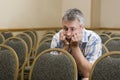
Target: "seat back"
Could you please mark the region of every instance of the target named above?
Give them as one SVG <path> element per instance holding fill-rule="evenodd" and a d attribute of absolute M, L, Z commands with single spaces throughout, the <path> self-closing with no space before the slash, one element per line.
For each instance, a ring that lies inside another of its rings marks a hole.
<path fill-rule="evenodd" d="M 25 42 L 25 41 L 20 38 L 16 37 L 12 37 L 8 38 L 7 40 L 5 40 L 4 44 L 8 45 L 9 46 L 14 49 L 18 57 L 19 61 L 19 66 L 20 70 L 23 69 L 23 68 L 26 63 L 27 59 L 27 55 L 28 51 L 27 46 Z"/>
<path fill-rule="evenodd" d="M 0 44 L 2 44 L 5 40 L 4 36 L 0 33 Z"/>
<path fill-rule="evenodd" d="M 22 39 L 26 42 L 28 48 L 27 59 L 27 64 L 29 67 L 29 62 L 31 53 L 32 47 L 32 40 L 30 36 L 25 33 L 21 33 L 17 35 L 16 36 Z"/>
<path fill-rule="evenodd" d="M 110 40 L 110 36 L 106 34 L 100 34 L 101 40 L 102 38 L 102 43 L 104 44 L 109 38 Z"/>
<path fill-rule="evenodd" d="M 102 45 L 102 54 L 107 53 L 109 52 L 107 48 L 103 43 Z"/>
<path fill-rule="evenodd" d="M 38 35 L 37 31 L 33 30 L 32 31 L 34 34 L 36 39 L 35 44 L 35 49 L 38 43 Z"/>
<path fill-rule="evenodd" d="M 48 34 L 54 34 L 52 35 L 56 34 L 56 31 L 47 31 L 42 35 L 44 36 Z"/>
<path fill-rule="evenodd" d="M 43 41 L 47 39 L 53 39 L 51 38 L 55 35 L 53 34 L 47 34 L 43 36 L 40 41 L 39 44 Z"/>
<path fill-rule="evenodd" d="M 115 38 L 110 38 L 109 40 L 105 42 L 105 46 L 106 46 L 109 52 L 114 51 L 120 51 L 120 37 L 113 37 Z"/>
<path fill-rule="evenodd" d="M 32 41 L 32 48 L 34 48 L 36 43 L 36 38 L 35 34 L 31 31 L 25 31 L 23 32 L 27 34 L 31 37 Z"/>
<path fill-rule="evenodd" d="M 102 34 L 112 35 L 111 34 L 113 33 L 110 31 L 103 31 Z"/>
<path fill-rule="evenodd" d="M 77 80 L 77 68 L 74 58 L 66 51 L 62 49 L 54 48 L 50 48 L 52 49 L 48 49 L 42 52 L 37 56 L 32 65 L 29 76 L 29 80 Z"/>
<path fill-rule="evenodd" d="M 1 44 L 0 47 L 0 80 L 17 80 L 18 74 L 18 69 L 19 71 L 18 67 L 19 65 L 18 58 L 15 52 L 11 47 Z"/>
<path fill-rule="evenodd" d="M 24 31 L 24 33 L 28 34 L 31 38 L 32 39 L 32 43 L 31 56 L 35 57 L 33 56 L 35 56 L 35 51 L 36 45 L 37 41 L 36 43 L 37 39 L 36 41 L 37 37 L 33 31 L 29 30 L 28 31 Z"/>
<path fill-rule="evenodd" d="M 47 39 L 43 41 L 37 46 L 36 51 L 36 56 L 43 51 L 50 48 L 51 42 L 52 39 Z"/>
<path fill-rule="evenodd" d="M 90 80 L 120 80 L 120 52 L 109 52 L 111 53 L 107 53 L 99 58 L 95 63 L 92 68 L 90 75 Z"/>
<path fill-rule="evenodd" d="M 12 37 L 13 37 L 13 33 L 11 32 L 1 32 L 1 33 L 4 37 L 6 39 Z"/>
<path fill-rule="evenodd" d="M 116 37 L 120 37 L 120 33 L 112 33 L 110 36 L 111 38 Z"/>
<path fill-rule="evenodd" d="M 31 37 L 24 33 L 19 33 L 21 34 L 15 35 L 20 38 L 22 38 L 26 43 L 28 48 L 28 52 L 30 55 L 32 47 L 32 42 Z"/>

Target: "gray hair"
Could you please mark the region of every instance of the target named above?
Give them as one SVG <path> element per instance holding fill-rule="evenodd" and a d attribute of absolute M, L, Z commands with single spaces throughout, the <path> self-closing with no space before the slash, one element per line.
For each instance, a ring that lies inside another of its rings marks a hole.
<path fill-rule="evenodd" d="M 84 22 L 84 16 L 82 12 L 78 9 L 76 8 L 72 8 L 74 9 L 68 9 L 65 13 L 62 19 L 63 20 L 69 21 L 73 21 L 77 19 L 80 23 L 80 26 L 82 24 L 83 26 Z"/>

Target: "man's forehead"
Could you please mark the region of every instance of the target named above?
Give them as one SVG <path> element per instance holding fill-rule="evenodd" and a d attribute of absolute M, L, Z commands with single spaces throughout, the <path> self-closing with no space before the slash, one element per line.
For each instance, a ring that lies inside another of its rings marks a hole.
<path fill-rule="evenodd" d="M 77 26 L 65 26 L 65 25 L 62 27 L 67 28 L 75 28 Z"/>

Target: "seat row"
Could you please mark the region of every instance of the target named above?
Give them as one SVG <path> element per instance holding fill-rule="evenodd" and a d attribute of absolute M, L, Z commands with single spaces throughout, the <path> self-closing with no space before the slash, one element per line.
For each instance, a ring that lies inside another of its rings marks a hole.
<path fill-rule="evenodd" d="M 92 67 L 92 71 L 91 69 L 89 80 L 119 80 L 120 78 L 119 73 L 120 75 L 120 66 L 119 68 L 120 64 L 120 34 L 118 33 L 106 32 L 102 32 L 104 33 L 99 34 L 102 40 L 102 51 L 103 55 L 95 61 L 95 62 Z"/>
<path fill-rule="evenodd" d="M 48 49 L 46 48 L 46 44 L 48 44 L 48 48 L 50 47 L 50 41 L 51 41 L 51 39 L 48 40 L 46 40 L 45 41 L 44 40 L 42 41 L 42 38 L 41 41 L 38 43 L 37 39 L 38 40 L 37 33 L 35 31 L 24 31 L 24 32 L 21 32 L 16 35 L 14 35 L 11 32 L 4 32 L 4 34 L 7 33 L 6 35 L 4 35 L 2 33 L 0 33 L 0 43 L 1 45 L 5 45 L 11 47 L 15 52 L 17 54 L 17 57 L 18 57 L 18 62 L 19 62 L 19 64 L 18 67 L 19 69 L 18 69 L 19 74 L 18 75 L 19 75 L 18 78 L 19 80 L 24 80 L 24 75 L 25 73 L 24 73 L 25 69 L 30 68 L 31 66 L 30 62 L 33 62 L 36 56 L 37 57 L 37 56 L 40 52 L 42 52 L 43 50 Z M 46 34 L 47 36 L 50 36 L 52 38 L 52 36 L 49 33 L 48 35 Z M 31 61 L 31 58 L 33 58 L 33 60 Z M 11 36 L 8 36 L 8 35 L 11 35 Z M 46 43 L 47 41 L 48 43 Z M 43 43 L 46 43 L 46 44 Z M 43 48 L 45 48 L 43 49 Z M 7 36 L 6 35 L 7 35 Z M 45 37 L 44 37 L 45 38 Z M 27 75 L 28 75 L 28 74 Z"/>
<path fill-rule="evenodd" d="M 23 70 L 22 69 L 20 74 L 20 69 L 21 69 L 20 67 L 22 66 L 19 60 L 18 54 L 16 52 L 13 48 L 9 46 L 4 44 L 0 44 L 0 73 L 1 77 L 0 75 L 0 80 L 30 80 L 59 80 L 63 79 L 61 80 L 77 80 L 77 68 L 74 58 L 66 51 L 62 49 L 57 48 L 47 49 L 42 52 L 37 56 L 33 62 L 33 64 L 31 66 L 27 79 L 24 78 Z"/>

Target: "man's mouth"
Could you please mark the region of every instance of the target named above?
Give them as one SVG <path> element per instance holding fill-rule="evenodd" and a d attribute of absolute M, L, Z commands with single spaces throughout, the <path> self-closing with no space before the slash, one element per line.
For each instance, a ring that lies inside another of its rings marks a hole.
<path fill-rule="evenodd" d="M 69 43 L 71 40 L 71 38 L 66 38 L 66 39 Z"/>

